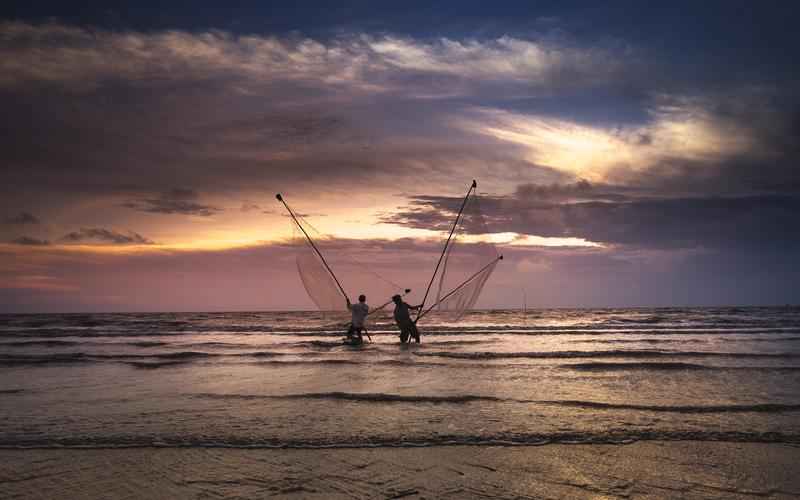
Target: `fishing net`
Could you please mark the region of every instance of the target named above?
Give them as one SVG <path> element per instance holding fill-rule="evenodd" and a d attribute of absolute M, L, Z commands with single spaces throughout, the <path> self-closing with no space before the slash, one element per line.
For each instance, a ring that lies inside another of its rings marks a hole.
<path fill-rule="evenodd" d="M 296 250 L 296 266 L 303 285 L 309 296 L 319 310 L 324 312 L 341 311 L 347 311 L 346 302 L 335 281 L 316 252 L 295 224 L 293 234 L 293 244 Z"/>
<path fill-rule="evenodd" d="M 311 299 L 321 312 L 347 312 L 345 297 L 336 282 L 336 277 L 347 295 L 353 303 L 357 302 L 359 295 L 364 294 L 373 309 L 389 301 L 392 295 L 402 293 L 404 288 L 386 275 L 391 273 L 375 271 L 375 263 L 379 267 L 386 264 L 387 257 L 380 248 L 371 248 L 360 240 L 339 239 L 331 237 L 318 230 L 303 215 L 295 213 L 297 223 L 292 223 L 294 229 L 292 242 L 295 249 L 296 265 L 302 284 Z M 319 254 L 323 256 L 330 269 L 327 268 Z M 305 234 L 315 243 L 313 247 Z M 394 279 L 401 280 L 402 276 L 393 276 Z"/>
<path fill-rule="evenodd" d="M 457 320 L 475 305 L 487 281 L 501 258 L 490 237 L 485 218 L 482 212 L 479 198 L 473 188 L 464 201 L 463 210 L 458 220 L 435 277 L 436 285 L 435 301 L 432 305 L 433 309 L 450 319 Z M 452 216 L 457 216 L 457 210 Z"/>

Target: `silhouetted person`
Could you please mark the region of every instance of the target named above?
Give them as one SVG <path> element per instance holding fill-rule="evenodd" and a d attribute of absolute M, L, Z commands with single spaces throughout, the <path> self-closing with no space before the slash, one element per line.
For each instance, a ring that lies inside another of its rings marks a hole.
<path fill-rule="evenodd" d="M 352 320 L 347 335 L 348 341 L 355 344 L 359 344 L 363 343 L 362 331 L 363 333 L 365 331 L 364 322 L 369 312 L 369 307 L 366 303 L 366 296 L 362 294 L 358 298 L 358 304 L 352 304 L 347 298 L 347 306 L 352 314 Z"/>
<path fill-rule="evenodd" d="M 422 305 L 412 306 L 404 302 L 400 295 L 396 295 L 391 298 L 395 304 L 394 314 L 394 318 L 400 330 L 400 336 L 401 342 L 407 342 L 412 336 L 418 344 L 420 341 L 420 336 L 415 323 L 410 319 L 410 310 L 417 310 L 421 308 Z"/>

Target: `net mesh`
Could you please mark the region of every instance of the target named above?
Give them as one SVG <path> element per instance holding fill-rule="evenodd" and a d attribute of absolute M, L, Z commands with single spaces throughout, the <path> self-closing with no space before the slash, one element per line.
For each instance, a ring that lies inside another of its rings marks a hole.
<path fill-rule="evenodd" d="M 296 266 L 303 285 L 309 296 L 319 310 L 324 312 L 341 311 L 347 311 L 346 302 L 334 280 L 313 248 L 299 229 L 295 225 L 293 237 L 293 242 L 296 249 Z"/>
<path fill-rule="evenodd" d="M 357 240 L 336 239 L 319 232 L 303 215 L 296 214 L 298 223 L 312 239 L 339 280 L 351 300 L 354 304 L 360 294 L 367 295 L 367 303 L 374 308 L 390 300 L 391 296 L 402 292 L 403 288 L 387 276 L 387 272 L 383 268 L 379 274 L 369 263 L 375 263 L 380 267 L 387 258 L 379 248 L 372 248 Z M 303 285 L 308 295 L 320 311 L 334 313 L 347 312 L 345 299 L 334 279 L 297 224 L 293 224 L 293 245 L 295 249 L 297 270 Z M 397 281 L 403 280 L 401 276 L 393 276 Z"/>
<path fill-rule="evenodd" d="M 499 255 L 497 249 L 490 239 L 485 218 L 481 210 L 479 197 L 473 192 L 468 196 L 462 213 L 447 249 L 438 273 L 435 310 L 454 320 L 459 319 L 475 305 L 487 281 L 496 267 Z"/>

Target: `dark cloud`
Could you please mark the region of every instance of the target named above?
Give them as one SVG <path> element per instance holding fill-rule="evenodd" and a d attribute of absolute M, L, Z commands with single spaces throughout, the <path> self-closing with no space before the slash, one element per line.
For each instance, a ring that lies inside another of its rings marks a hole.
<path fill-rule="evenodd" d="M 69 243 L 94 242 L 102 242 L 122 245 L 127 244 L 134 244 L 147 245 L 154 244 L 153 241 L 135 232 L 131 231 L 124 233 L 102 228 L 82 228 L 78 231 L 69 233 L 62 237 L 61 240 Z"/>
<path fill-rule="evenodd" d="M 11 242 L 19 245 L 40 246 L 45 246 L 50 244 L 49 241 L 26 236 L 22 236 L 13 240 Z"/>
<path fill-rule="evenodd" d="M 197 193 L 190 189 L 175 188 L 168 192 L 163 194 L 158 198 L 147 198 L 125 202 L 122 206 L 143 212 L 165 214 L 176 214 L 202 216 L 207 217 L 223 211 L 223 209 L 215 206 L 203 204 L 195 201 L 198 197 Z"/>
<path fill-rule="evenodd" d="M 4 221 L 8 224 L 21 225 L 36 224 L 40 224 L 40 219 L 28 212 L 21 212 L 14 216 L 7 217 Z"/>
<path fill-rule="evenodd" d="M 800 233 L 791 229 L 800 219 L 800 196 L 777 195 L 761 195 L 730 197 L 717 196 L 684 198 L 630 198 L 630 190 L 616 195 L 619 201 L 607 200 L 613 197 L 599 189 L 595 200 L 589 199 L 595 190 L 587 183 L 564 186 L 521 186 L 513 197 L 482 197 L 481 202 L 482 211 L 491 232 L 509 232 L 548 237 L 575 237 L 601 243 L 649 248 L 719 248 L 734 247 L 751 249 L 800 246 Z M 452 223 L 462 200 L 458 197 L 416 197 L 406 209 L 396 214 L 384 215 L 383 221 L 416 228 L 446 230 Z M 467 231 L 477 232 L 481 229 L 467 213 L 464 226 Z"/>
<path fill-rule="evenodd" d="M 590 88 L 621 75 L 622 62 L 604 49 L 560 46 L 555 42 L 500 37 L 494 40 L 417 40 L 407 37 L 346 35 L 325 41 L 259 36 L 240 38 L 232 34 L 171 32 L 119 33 L 53 24 L 5 23 L 0 29 L 6 35 L 0 74 L 0 98 L 10 119 L 0 126 L 0 144 L 6 163 L 15 166 L 0 173 L 0 184 L 21 186 L 10 194 L 23 198 L 36 194 L 43 205 L 62 206 L 68 193 L 116 195 L 137 211 L 210 215 L 218 208 L 194 200 L 166 201 L 157 196 L 131 199 L 131 193 L 155 193 L 188 180 L 205 194 L 267 188 L 340 191 L 351 188 L 355 177 L 373 189 L 394 190 L 399 183 L 424 176 L 435 181 L 447 179 L 465 167 L 492 165 L 496 178 L 518 174 L 537 175 L 536 169 L 513 153 L 485 147 L 475 138 L 466 138 L 446 122 L 466 103 L 450 100 L 458 95 L 498 95 L 496 88 L 510 86 L 523 93 L 550 91 L 569 79 L 571 87 Z"/>

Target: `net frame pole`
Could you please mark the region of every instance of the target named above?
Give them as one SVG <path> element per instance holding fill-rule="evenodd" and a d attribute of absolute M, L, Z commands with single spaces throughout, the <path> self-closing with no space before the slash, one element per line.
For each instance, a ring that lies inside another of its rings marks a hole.
<path fill-rule="evenodd" d="M 491 266 L 503 259 L 503 255 L 499 255 L 498 257 L 488 263 L 475 273 L 464 281 L 459 285 L 424 311 L 420 308 L 420 312 L 415 322 L 422 318 L 435 308 L 438 305 L 470 283 L 478 276 Z"/>
<path fill-rule="evenodd" d="M 326 269 L 334 280 L 345 300 L 349 302 L 349 298 L 338 279 L 328 264 L 326 260 L 309 235 L 299 222 L 294 213 L 285 201 L 280 193 L 276 194 L 276 199 L 282 203 L 290 215 L 294 222 L 304 235 L 309 243 L 321 260 Z"/>
<path fill-rule="evenodd" d="M 463 200 L 460 208 L 436 265 L 433 273 L 427 287 L 422 301 L 419 307 L 419 311 L 414 322 L 415 323 L 422 317 L 422 309 L 429 294 L 432 285 L 434 281 L 439 268 L 448 248 L 448 246 L 457 227 L 459 221 L 467 202 L 468 198 L 477 187 L 477 182 L 473 179 L 472 183 L 466 195 Z"/>

